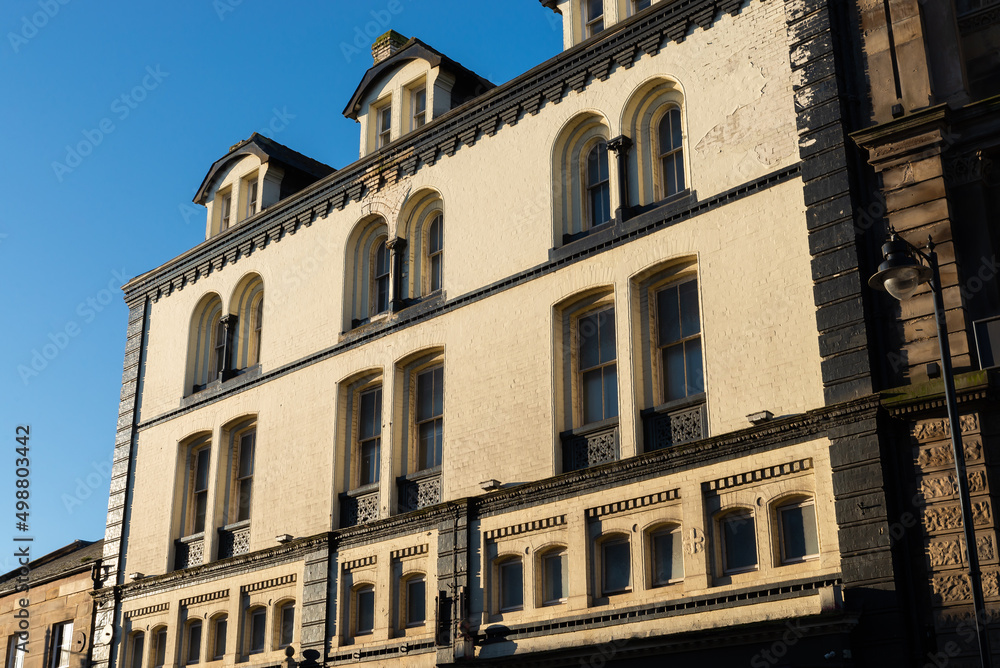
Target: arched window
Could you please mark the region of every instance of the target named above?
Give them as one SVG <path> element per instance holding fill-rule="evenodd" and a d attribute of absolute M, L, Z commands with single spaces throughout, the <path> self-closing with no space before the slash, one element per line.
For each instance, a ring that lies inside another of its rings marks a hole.
<path fill-rule="evenodd" d="M 375 593 L 374 586 L 370 584 L 361 584 L 352 591 L 352 618 L 351 628 L 354 636 L 365 635 L 372 633 L 374 629 L 375 617 Z"/>
<path fill-rule="evenodd" d="M 721 548 L 722 572 L 728 574 L 756 570 L 758 566 L 758 560 L 756 536 L 756 526 L 753 511 L 749 509 L 739 508 L 727 512 L 719 517 L 717 523 Z"/>
<path fill-rule="evenodd" d="M 227 651 L 228 617 L 225 613 L 216 615 L 212 619 L 211 656 L 213 660 L 220 660 L 224 658 Z"/>
<path fill-rule="evenodd" d="M 429 280 L 429 292 L 436 292 L 442 288 L 444 249 L 443 224 L 443 217 L 439 212 L 433 219 L 428 234 L 428 264 L 430 273 Z"/>
<path fill-rule="evenodd" d="M 426 621 L 426 578 L 421 572 L 416 574 L 409 574 L 402 578 L 399 595 L 400 599 L 400 618 L 402 622 L 401 626 L 405 628 L 424 625 Z"/>
<path fill-rule="evenodd" d="M 524 609 L 523 560 L 518 556 L 504 556 L 497 560 L 495 566 L 497 605 L 497 612 L 509 612 Z"/>
<path fill-rule="evenodd" d="M 210 469 L 211 447 L 210 436 L 205 435 L 194 439 L 186 447 L 185 484 L 185 511 L 181 536 L 190 536 L 204 532 L 209 514 L 208 499 L 210 476 Z"/>
<path fill-rule="evenodd" d="M 168 634 L 166 626 L 162 626 L 151 631 L 151 636 L 153 640 L 152 655 L 152 668 L 162 668 L 165 664 L 167 644 L 167 636 Z"/>
<path fill-rule="evenodd" d="M 659 587 L 678 582 L 684 578 L 684 566 L 681 534 L 679 525 L 661 525 L 650 530 L 646 533 L 648 548 L 650 587 Z"/>
<path fill-rule="evenodd" d="M 293 642 L 295 625 L 295 602 L 293 599 L 277 603 L 274 619 L 274 646 L 279 649 L 283 649 Z"/>
<path fill-rule="evenodd" d="M 128 660 L 128 664 L 129 668 L 143 668 L 143 662 L 145 638 L 145 634 L 141 631 L 136 631 L 130 637 Z M 10 662 L 10 668 L 14 668 L 14 664 Z"/>
<path fill-rule="evenodd" d="M 218 295 L 211 293 L 202 298 L 193 314 L 190 329 L 188 352 L 187 389 L 191 392 L 197 392 L 213 381 L 219 378 L 226 366 L 226 328 L 222 320 L 222 302 Z"/>
<path fill-rule="evenodd" d="M 628 534 L 611 534 L 602 538 L 598 543 L 600 590 L 603 596 L 607 596 L 629 592 L 632 586 L 631 573 L 631 553 L 630 540 Z"/>
<path fill-rule="evenodd" d="M 259 363 L 260 359 L 264 304 L 264 293 L 263 282 L 258 274 L 250 274 L 242 279 L 235 290 L 229 306 L 233 312 L 230 318 L 230 325 L 235 331 L 232 344 L 231 366 L 235 371 L 242 371 Z"/>
<path fill-rule="evenodd" d="M 679 107 L 672 106 L 663 114 L 658 126 L 658 147 L 661 179 L 664 196 L 669 197 L 685 189 L 684 166 L 683 161 L 681 120 Z"/>
<path fill-rule="evenodd" d="M 630 205 L 641 207 L 655 203 L 683 192 L 687 189 L 689 180 L 684 158 L 684 118 L 683 95 L 677 82 L 659 76 L 643 84 L 631 97 L 625 107 L 622 120 L 622 132 L 633 140 L 633 146 L 628 155 L 628 188 Z"/>
<path fill-rule="evenodd" d="M 388 226 L 381 217 L 373 217 L 357 225 L 348 240 L 347 263 L 346 267 L 348 279 L 345 283 L 345 316 L 349 316 L 349 322 L 344 324 L 347 329 L 366 323 L 371 317 L 388 312 L 391 298 L 390 253 L 388 246 Z"/>
<path fill-rule="evenodd" d="M 818 530 L 813 497 L 803 496 L 783 499 L 776 507 L 775 516 L 779 528 L 778 535 L 780 558 L 780 564 L 797 563 L 817 558 L 819 554 Z"/>
<path fill-rule="evenodd" d="M 419 299 L 442 289 L 444 276 L 444 221 L 443 202 L 438 192 L 428 188 L 424 188 L 411 195 L 402 209 L 400 220 L 405 226 L 405 231 L 399 234 L 408 240 L 402 271 L 402 280 L 398 297 L 402 299 Z"/>
<path fill-rule="evenodd" d="M 610 191 L 608 157 L 608 147 L 606 142 L 600 141 L 590 151 L 587 162 L 587 196 L 589 223 L 591 227 L 596 227 L 610 221 Z"/>
<path fill-rule="evenodd" d="M 542 606 L 556 605 L 566 602 L 568 595 L 568 574 L 567 553 L 565 547 L 555 547 L 540 553 L 538 560 L 540 579 L 540 595 L 539 599 Z"/>
<path fill-rule="evenodd" d="M 185 646 L 184 661 L 188 664 L 195 664 L 200 663 L 202 634 L 203 625 L 201 620 L 197 619 L 188 623 L 185 635 Z"/>
<path fill-rule="evenodd" d="M 552 182 L 554 225 L 554 245 L 561 245 L 584 235 L 592 229 L 610 221 L 612 208 L 608 149 L 607 144 L 610 132 L 608 124 L 602 116 L 592 112 L 585 112 L 574 117 L 559 132 L 553 150 Z"/>
<path fill-rule="evenodd" d="M 246 613 L 245 626 L 245 654 L 253 654 L 265 652 L 266 647 L 266 625 L 267 609 L 262 606 L 256 606 L 248 609 Z"/>

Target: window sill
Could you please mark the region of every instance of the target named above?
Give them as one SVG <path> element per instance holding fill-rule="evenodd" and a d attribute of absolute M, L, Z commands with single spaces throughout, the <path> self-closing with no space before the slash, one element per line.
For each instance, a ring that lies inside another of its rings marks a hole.
<path fill-rule="evenodd" d="M 439 465 L 434 467 L 423 469 L 397 477 L 397 482 L 401 483 L 406 482 L 415 482 L 440 475 L 442 467 Z"/>
<path fill-rule="evenodd" d="M 377 481 L 372 483 L 346 491 L 344 494 L 349 497 L 354 498 L 360 497 L 379 490 L 379 482 Z"/>
<path fill-rule="evenodd" d="M 217 378 L 204 386 L 194 386 L 192 392 L 181 398 L 180 405 L 182 409 L 197 403 L 204 401 L 240 385 L 255 380 L 263 374 L 260 363 L 255 365 L 235 371 L 227 371 L 221 378 Z"/>
<path fill-rule="evenodd" d="M 591 435 L 593 433 L 618 426 L 619 420 L 618 416 L 600 421 L 586 424 L 560 433 L 560 438 L 565 439 L 574 437 Z"/>
<path fill-rule="evenodd" d="M 234 531 L 245 528 L 249 527 L 251 523 L 251 519 L 247 519 L 238 522 L 223 526 L 220 530 L 229 531 Z"/>

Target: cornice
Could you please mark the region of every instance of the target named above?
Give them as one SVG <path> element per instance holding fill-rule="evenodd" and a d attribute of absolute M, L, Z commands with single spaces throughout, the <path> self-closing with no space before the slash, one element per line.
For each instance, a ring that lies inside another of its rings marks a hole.
<path fill-rule="evenodd" d="M 883 390 L 879 395 L 882 405 L 892 417 L 898 417 L 935 412 L 946 408 L 943 379 L 939 378 L 914 385 Z M 954 379 L 957 404 L 969 405 L 979 401 L 998 399 L 996 390 L 998 383 L 997 371 L 981 370 L 957 375 Z"/>
<path fill-rule="evenodd" d="M 482 135 L 493 136 L 504 127 L 514 125 L 527 114 L 536 115 L 545 104 L 558 104 L 571 89 L 581 93 L 593 80 L 606 80 L 615 64 L 628 70 L 642 54 L 657 55 L 666 40 L 680 44 L 694 26 L 708 30 L 722 13 L 738 14 L 745 0 L 678 0 L 656 4 L 653 9 L 611 27 L 601 35 L 562 52 L 546 62 L 452 110 L 382 150 L 365 157 L 266 210 L 256 218 L 209 239 L 158 268 L 134 278 L 124 286 L 125 300 L 131 305 L 147 297 L 155 301 L 198 280 L 307 227 L 334 209 L 342 210 L 349 201 L 360 201 L 368 191 L 376 191 L 435 163 L 440 155 L 453 155 L 457 150 L 474 145 Z"/>

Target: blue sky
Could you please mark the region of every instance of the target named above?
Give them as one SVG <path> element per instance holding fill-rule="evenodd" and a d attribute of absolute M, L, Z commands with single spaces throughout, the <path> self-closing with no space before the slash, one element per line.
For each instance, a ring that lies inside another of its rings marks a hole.
<path fill-rule="evenodd" d="M 389 28 L 421 39 L 492 81 L 501 84 L 558 53 L 562 45 L 559 18 L 535 0 L 471 3 L 454 0 L 338 0 L 280 3 L 261 0 L 186 0 L 174 3 L 65 0 L 11 1 L 0 8 L 0 66 L 3 210 L 0 214 L 0 294 L 3 303 L 0 443 L 5 444 L 0 485 L 0 537 L 34 536 L 32 555 L 39 556 L 78 538 L 92 540 L 103 537 L 118 407 L 127 314 L 120 289 L 124 281 L 157 266 L 204 240 L 204 209 L 190 202 L 211 163 L 255 130 L 338 169 L 358 158 L 358 126 L 340 114 L 369 65 L 371 40 Z M 26 534 L 15 529 L 15 428 L 30 424 L 30 527 Z M 0 549 L 0 573 L 13 568 L 12 549 Z"/>

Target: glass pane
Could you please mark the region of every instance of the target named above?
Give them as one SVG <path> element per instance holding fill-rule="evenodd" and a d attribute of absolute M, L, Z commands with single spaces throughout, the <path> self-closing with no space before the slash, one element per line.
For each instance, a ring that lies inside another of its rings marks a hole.
<path fill-rule="evenodd" d="M 443 420 L 438 419 L 434 421 L 435 454 L 434 465 L 440 465 L 442 461 L 443 425 Z"/>
<path fill-rule="evenodd" d="M 430 289 L 432 292 L 441 289 L 442 281 L 442 258 L 441 254 L 431 258 L 431 285 Z"/>
<path fill-rule="evenodd" d="M 506 609 L 519 608 L 523 606 L 523 573 L 522 564 L 519 560 L 502 564 L 500 567 L 500 595 L 501 599 L 500 604 L 502 610 Z"/>
<path fill-rule="evenodd" d="M 659 154 L 662 155 L 669 153 L 673 147 L 673 137 L 671 125 L 671 113 L 667 112 L 662 118 L 658 127 Z"/>
<path fill-rule="evenodd" d="M 757 563 L 755 524 L 753 517 L 745 514 L 738 514 L 726 518 L 722 523 L 725 560 L 725 567 L 727 571 L 746 569 L 755 567 Z"/>
<path fill-rule="evenodd" d="M 432 254 L 442 249 L 441 220 L 441 216 L 437 215 L 434 219 L 431 225 L 429 233 L 429 252 Z"/>
<path fill-rule="evenodd" d="M 375 314 L 382 313 L 388 310 L 388 293 L 389 283 L 387 275 L 377 279 L 376 291 Z"/>
<path fill-rule="evenodd" d="M 701 341 L 699 336 L 699 338 L 685 342 L 685 354 L 687 374 L 687 391 L 688 395 L 699 393 L 704 391 L 704 384 L 701 349 Z"/>
<path fill-rule="evenodd" d="M 368 439 L 380 434 L 381 418 L 381 388 L 376 390 L 363 393 L 360 398 L 360 423 L 359 428 L 361 440 Z"/>
<path fill-rule="evenodd" d="M 204 531 L 207 508 L 207 492 L 200 492 L 195 494 L 194 503 L 194 525 L 192 533 L 199 533 Z"/>
<path fill-rule="evenodd" d="M 588 0 L 587 6 L 588 8 L 588 20 L 593 19 L 603 14 L 603 0 Z"/>
<path fill-rule="evenodd" d="M 544 590 L 544 602 L 557 601 L 566 597 L 566 593 L 567 589 L 566 585 L 567 575 L 565 567 L 565 554 L 558 554 L 545 557 L 544 568 L 545 587 Z"/>
<path fill-rule="evenodd" d="M 685 397 L 686 386 L 684 363 L 684 344 L 677 344 L 666 348 L 662 352 L 662 359 L 664 382 L 664 393 L 666 402 Z"/>
<path fill-rule="evenodd" d="M 607 309 L 597 314 L 599 326 L 600 363 L 604 363 L 614 361 L 616 357 L 615 321 L 614 309 Z"/>
<path fill-rule="evenodd" d="M 281 622 L 280 645 L 285 646 L 291 644 L 293 638 L 294 626 L 294 605 L 290 604 L 282 608 Z"/>
<path fill-rule="evenodd" d="M 364 485 L 371 484 L 378 481 L 379 477 L 379 465 L 380 437 L 362 444 L 361 453 L 360 478 L 360 485 Z"/>
<path fill-rule="evenodd" d="M 165 653 L 167 638 L 167 632 L 164 628 L 157 632 L 155 646 L 156 644 L 154 666 L 163 666 L 165 662 Z"/>
<path fill-rule="evenodd" d="M 696 281 L 688 281 L 678 286 L 681 326 L 681 336 L 686 337 L 691 336 L 700 332 L 700 327 L 697 286 Z"/>
<path fill-rule="evenodd" d="M 604 419 L 604 415 L 603 408 L 604 404 L 602 392 L 603 388 L 602 369 L 596 369 L 582 374 L 582 381 L 584 424 L 588 423 L 597 422 Z"/>
<path fill-rule="evenodd" d="M 602 564 L 604 580 L 604 585 L 603 589 L 605 593 L 628 589 L 630 582 L 630 550 L 628 541 L 615 541 L 602 544 Z"/>
<path fill-rule="evenodd" d="M 433 400 L 433 408 L 435 416 L 441 416 L 443 413 L 443 367 L 439 367 L 433 370 L 433 381 L 434 385 Z"/>
<path fill-rule="evenodd" d="M 144 635 L 140 633 L 133 636 L 132 645 L 132 650 L 130 662 L 130 668 L 141 668 L 142 664 L 142 657 L 144 649 Z M 13 668 L 16 666 L 16 658 L 13 662 L 9 657 L 8 662 L 8 667 Z M 12 651 L 16 652 L 16 645 L 11 644 Z"/>
<path fill-rule="evenodd" d="M 206 490 L 208 486 L 209 466 L 209 450 L 205 448 L 196 453 L 196 464 L 195 487 L 196 491 Z"/>
<path fill-rule="evenodd" d="M 372 632 L 374 624 L 374 591 L 371 589 L 358 590 L 356 601 L 357 614 L 356 633 L 362 633 Z"/>
<path fill-rule="evenodd" d="M 812 504 L 782 509 L 781 516 L 783 551 L 785 560 L 794 560 L 818 554 L 818 541 L 814 507 Z"/>
<path fill-rule="evenodd" d="M 222 658 L 226 653 L 226 645 L 228 629 L 227 619 L 219 619 L 215 625 L 215 637 L 214 658 Z"/>
<path fill-rule="evenodd" d="M 248 478 L 241 481 L 239 485 L 239 504 L 238 517 L 237 521 L 243 521 L 250 518 L 250 513 L 252 494 L 252 478 Z"/>
<path fill-rule="evenodd" d="M 656 294 L 657 304 L 658 336 L 658 342 L 660 346 L 676 341 L 680 339 L 681 324 L 679 317 L 678 287 L 674 286 L 660 291 Z"/>
<path fill-rule="evenodd" d="M 592 148 L 588 155 L 587 180 L 588 186 L 595 186 L 602 181 L 600 174 L 601 169 L 600 160 L 600 143 Z"/>
<path fill-rule="evenodd" d="M 679 151 L 674 154 L 674 163 L 676 175 L 676 192 L 684 191 L 685 186 L 685 180 L 683 158 L 683 153 Z"/>
<path fill-rule="evenodd" d="M 617 374 L 616 365 L 610 365 L 603 368 L 603 398 L 604 404 L 603 419 L 607 419 L 618 415 L 617 391 Z"/>
<path fill-rule="evenodd" d="M 679 108 L 673 108 L 668 114 L 670 121 L 672 133 L 672 143 L 671 148 L 675 149 L 682 147 L 682 133 L 680 113 Z"/>
<path fill-rule="evenodd" d="M 240 442 L 239 477 L 244 478 L 252 475 L 254 468 L 255 440 L 255 431 L 242 435 Z"/>
<path fill-rule="evenodd" d="M 665 196 L 669 196 L 678 192 L 676 185 L 675 162 L 672 154 L 662 159 L 662 168 L 663 172 Z"/>
<path fill-rule="evenodd" d="M 423 113 L 425 109 L 426 103 L 426 90 L 422 88 L 415 92 L 415 109 L 416 113 Z"/>
<path fill-rule="evenodd" d="M 635 5 L 635 11 L 637 12 L 647 8 L 651 6 L 651 0 L 636 0 Z"/>
<path fill-rule="evenodd" d="M 595 188 L 591 191 L 592 199 L 592 225 L 597 226 L 605 223 L 610 220 L 610 191 L 608 182 L 606 182 Z"/>
<path fill-rule="evenodd" d="M 265 629 L 266 613 L 263 609 L 252 612 L 251 625 L 251 644 L 250 651 L 254 652 L 263 651 L 265 643 Z"/>
<path fill-rule="evenodd" d="M 598 314 L 594 314 L 579 319 L 580 369 L 587 369 L 600 364 L 600 349 L 599 326 Z"/>
<path fill-rule="evenodd" d="M 681 543 L 679 532 L 661 532 L 653 535 L 652 545 L 653 557 L 654 584 L 665 584 L 672 580 L 681 578 L 683 575 L 681 551 L 680 547 Z"/>
<path fill-rule="evenodd" d="M 432 468 L 435 464 L 434 460 L 436 449 L 435 425 L 434 422 L 427 422 L 419 426 L 418 445 L 418 465 L 420 469 Z"/>
<path fill-rule="evenodd" d="M 425 591 L 425 581 L 421 579 L 408 580 L 406 596 L 407 604 L 406 623 L 411 624 L 424 623 L 426 616 Z"/>
<path fill-rule="evenodd" d="M 433 417 L 434 400 L 433 391 L 433 374 L 428 372 L 422 372 L 417 377 L 417 420 L 422 421 Z"/>
<path fill-rule="evenodd" d="M 189 626 L 187 663 L 195 663 L 199 662 L 202 625 L 199 623 L 193 623 Z"/>

